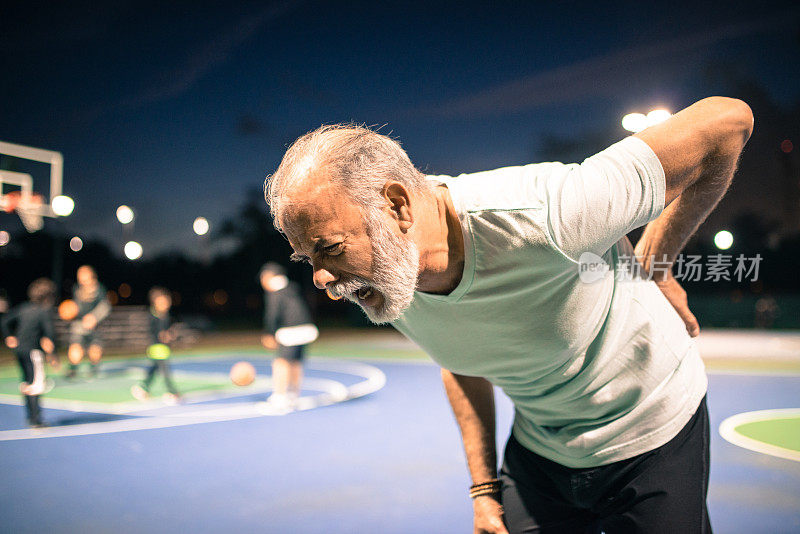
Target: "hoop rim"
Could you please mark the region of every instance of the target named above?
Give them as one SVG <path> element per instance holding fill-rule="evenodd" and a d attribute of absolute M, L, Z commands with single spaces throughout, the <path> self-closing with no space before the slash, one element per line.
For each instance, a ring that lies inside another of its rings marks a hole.
<path fill-rule="evenodd" d="M 23 225 L 28 232 L 34 232 L 40 230 L 43 226 L 43 220 L 42 207 L 44 203 L 44 199 L 43 195 L 34 192 L 12 191 L 3 195 L 2 200 L 2 209 L 8 213 L 16 211 Z"/>
<path fill-rule="evenodd" d="M 42 194 L 34 192 L 27 193 L 21 190 L 17 190 L 13 191 L 10 191 L 2 195 L 0 207 L 8 213 L 18 210 L 21 206 L 23 209 L 30 208 L 40 210 L 36 209 L 44 204 L 44 197 Z"/>

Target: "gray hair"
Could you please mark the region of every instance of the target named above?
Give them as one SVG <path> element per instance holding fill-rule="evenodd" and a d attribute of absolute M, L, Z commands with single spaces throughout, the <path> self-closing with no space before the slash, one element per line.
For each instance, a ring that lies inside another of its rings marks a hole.
<path fill-rule="evenodd" d="M 281 229 L 279 220 L 286 206 L 289 193 L 317 169 L 324 169 L 329 182 L 349 196 L 351 200 L 365 209 L 374 209 L 382 206 L 382 193 L 385 183 L 391 180 L 400 182 L 412 193 L 428 192 L 431 187 L 424 174 L 416 169 L 398 142 L 364 126 L 353 124 L 334 124 L 322 126 L 298 138 L 288 149 L 275 173 L 265 180 L 265 198 L 270 207 L 276 228 Z"/>

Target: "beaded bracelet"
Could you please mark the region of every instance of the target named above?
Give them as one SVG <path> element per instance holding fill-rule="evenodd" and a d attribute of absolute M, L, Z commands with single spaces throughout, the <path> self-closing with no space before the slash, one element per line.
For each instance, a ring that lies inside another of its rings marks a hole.
<path fill-rule="evenodd" d="M 500 492 L 501 487 L 501 483 L 499 479 L 492 479 L 492 480 L 470 486 L 470 493 L 469 491 L 470 498 L 474 499 L 479 496 L 496 494 Z"/>

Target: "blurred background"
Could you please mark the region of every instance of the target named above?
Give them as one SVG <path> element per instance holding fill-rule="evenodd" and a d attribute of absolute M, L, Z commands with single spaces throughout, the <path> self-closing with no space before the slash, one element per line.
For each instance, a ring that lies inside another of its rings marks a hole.
<path fill-rule="evenodd" d="M 12 305 L 23 300 L 28 283 L 39 276 L 55 277 L 65 297 L 73 287 L 77 265 L 92 264 L 116 305 L 144 305 L 149 287 L 160 284 L 174 291 L 176 312 L 203 329 L 248 330 L 260 325 L 261 291 L 255 273 L 268 259 L 287 264 L 289 245 L 272 226 L 262 194 L 263 179 L 276 168 L 287 145 L 299 135 L 324 123 L 350 121 L 375 126 L 400 141 L 418 167 L 431 174 L 457 174 L 540 161 L 578 162 L 631 133 L 623 125 L 623 116 L 659 109 L 674 112 L 707 95 L 725 95 L 744 99 L 753 109 L 757 123 L 730 192 L 685 248 L 685 254 L 761 257 L 757 279 L 684 281 L 692 307 L 704 327 L 799 328 L 800 319 L 800 12 L 794 2 L 613 2 L 317 2 L 74 2 L 68 4 L 27 2 L 6 6 L 0 19 L 0 140 L 60 151 L 64 156 L 64 193 L 75 200 L 71 216 L 46 220 L 43 230 L 27 234 L 14 214 L 0 213 L 0 294 Z M 321 326 L 366 326 L 361 312 L 314 289 L 306 266 L 290 265 L 290 277 L 302 283 Z M 30 173 L 45 196 L 49 166 L 0 155 L 0 170 Z"/>

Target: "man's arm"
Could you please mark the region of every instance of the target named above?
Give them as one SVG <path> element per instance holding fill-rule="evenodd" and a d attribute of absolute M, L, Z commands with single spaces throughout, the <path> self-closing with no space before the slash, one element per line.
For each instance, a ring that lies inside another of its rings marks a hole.
<path fill-rule="evenodd" d="M 715 207 L 730 185 L 741 152 L 753 129 L 753 115 L 748 105 L 739 100 L 722 97 L 709 97 L 681 111 L 666 121 L 636 134 L 650 146 L 658 157 L 664 170 L 666 183 L 665 208 L 660 216 L 648 224 L 635 248 L 635 252 L 649 273 L 652 260 L 672 264 L 688 240 Z M 694 336 L 699 333 L 699 326 L 688 308 L 685 293 L 670 273 L 654 273 L 654 279 L 683 319 L 690 334 Z"/>
<path fill-rule="evenodd" d="M 84 316 L 83 321 L 84 328 L 92 330 L 105 318 L 110 314 L 112 308 L 104 292 L 102 295 L 99 295 L 94 308 Z"/>
<path fill-rule="evenodd" d="M 462 436 L 468 467 L 474 485 L 497 478 L 497 457 L 495 443 L 495 411 L 493 385 L 483 378 L 458 375 L 442 368 L 441 373 L 446 392 Z M 473 500 L 475 532 L 507 533 L 502 518 L 503 511 L 497 496 L 479 496 Z"/>
<path fill-rule="evenodd" d="M 728 185 L 742 149 L 749 138 L 753 128 L 753 115 L 748 105 L 741 100 L 724 97 L 710 97 L 699 101 L 676 114 L 666 121 L 646 129 L 634 135 L 647 143 L 657 155 L 664 170 L 666 183 L 665 205 L 669 204 L 696 182 L 711 181 L 717 190 Z M 707 183 L 706 189 L 713 186 Z"/>
<path fill-rule="evenodd" d="M 709 97 L 681 111 L 666 121 L 636 134 L 650 146 L 658 157 L 664 170 L 666 184 L 665 209 L 659 217 L 647 225 L 636 248 L 637 255 L 645 257 L 647 268 L 653 255 L 660 261 L 665 253 L 668 261 L 672 262 L 690 237 L 717 204 L 729 187 L 741 152 L 752 131 L 753 116 L 748 105 L 739 100 L 721 97 Z"/>

